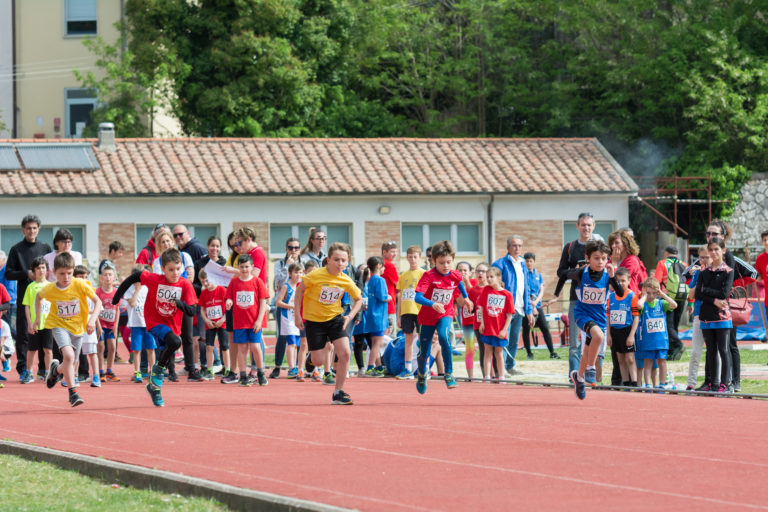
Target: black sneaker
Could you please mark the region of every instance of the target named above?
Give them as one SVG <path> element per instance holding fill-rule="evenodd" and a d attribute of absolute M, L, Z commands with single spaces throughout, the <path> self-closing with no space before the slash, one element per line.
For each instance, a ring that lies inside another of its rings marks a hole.
<path fill-rule="evenodd" d="M 222 366 L 220 370 L 214 373 L 214 375 L 219 376 L 226 376 L 227 373 L 225 368 Z"/>
<path fill-rule="evenodd" d="M 248 377 L 244 376 L 239 379 L 239 386 L 242 387 L 250 387 L 252 383 L 250 379 Z"/>
<path fill-rule="evenodd" d="M 533 353 L 529 354 L 527 354 L 527 360 L 534 360 L 535 358 Z"/>
<path fill-rule="evenodd" d="M 61 376 L 58 375 L 57 369 L 60 363 L 57 359 L 52 359 L 50 367 L 46 381 L 46 385 L 49 389 L 54 387 L 59 380 L 61 380 Z"/>
<path fill-rule="evenodd" d="M 198 369 L 193 369 L 193 371 L 188 374 L 188 381 L 195 382 L 201 382 L 204 380 L 202 375 Z"/>
<path fill-rule="evenodd" d="M 221 383 L 224 384 L 237 384 L 239 381 L 239 377 L 232 371 L 230 371 L 229 374 L 222 378 Z"/>
<path fill-rule="evenodd" d="M 279 378 L 280 372 L 280 367 L 275 367 L 271 372 L 269 375 L 269 379 L 275 379 Z"/>
<path fill-rule="evenodd" d="M 575 370 L 571 372 L 571 379 L 574 385 L 575 394 L 580 400 L 584 400 L 586 396 L 585 387 L 585 382 L 578 379 L 578 372 Z"/>
<path fill-rule="evenodd" d="M 258 371 L 257 375 L 259 386 L 264 386 L 268 385 L 268 381 L 266 376 L 263 371 Z"/>
<path fill-rule="evenodd" d="M 561 359 L 561 357 L 556 353 L 551 353 L 550 355 L 550 359 Z"/>
<path fill-rule="evenodd" d="M 71 394 L 70 393 L 69 400 L 71 407 L 75 407 L 82 404 L 84 402 L 80 396 L 76 392 Z"/>
<path fill-rule="evenodd" d="M 342 390 L 338 390 L 333 393 L 332 398 L 332 405 L 351 405 L 354 403 L 350 396 Z"/>
<path fill-rule="evenodd" d="M 167 379 L 170 382 L 178 382 L 179 380 L 178 376 L 175 372 L 173 373 L 169 373 Z"/>

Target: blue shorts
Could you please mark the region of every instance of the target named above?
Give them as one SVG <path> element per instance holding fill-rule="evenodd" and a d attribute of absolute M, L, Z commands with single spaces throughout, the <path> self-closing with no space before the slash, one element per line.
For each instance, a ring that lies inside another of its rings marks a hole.
<path fill-rule="evenodd" d="M 668 350 L 665 349 L 661 350 L 647 350 L 637 351 L 635 356 L 636 360 L 641 360 L 650 359 L 655 361 L 661 359 L 666 360 L 667 356 Z"/>
<path fill-rule="evenodd" d="M 157 349 L 157 343 L 153 335 L 147 331 L 145 327 L 132 327 L 130 339 L 131 341 L 131 352 L 137 352 L 143 349 L 152 350 Z"/>
<path fill-rule="evenodd" d="M 113 329 L 105 328 L 102 329 L 103 334 L 103 338 L 104 340 L 111 339 L 115 339 L 115 335 Z"/>
<path fill-rule="evenodd" d="M 369 336 L 376 337 L 383 337 L 386 331 L 384 330 L 380 331 L 371 332 L 367 333 Z"/>
<path fill-rule="evenodd" d="M 300 346 L 300 339 L 301 339 L 299 335 L 285 335 L 286 345 Z"/>
<path fill-rule="evenodd" d="M 262 333 L 260 330 L 258 333 L 253 331 L 253 329 L 236 329 L 235 328 L 232 341 L 236 344 L 261 343 L 262 339 Z"/>
<path fill-rule="evenodd" d="M 481 335 L 481 342 L 487 345 L 494 347 L 507 347 L 509 342 L 507 338 L 503 339 L 496 336 L 491 336 Z"/>
<path fill-rule="evenodd" d="M 160 324 L 150 329 L 149 332 L 154 336 L 157 341 L 158 345 L 162 344 L 164 347 L 164 340 L 167 334 L 172 332 L 171 328 L 166 325 Z"/>

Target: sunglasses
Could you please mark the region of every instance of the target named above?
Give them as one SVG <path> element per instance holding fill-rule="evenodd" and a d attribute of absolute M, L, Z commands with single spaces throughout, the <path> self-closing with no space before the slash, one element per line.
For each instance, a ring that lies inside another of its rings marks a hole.
<path fill-rule="evenodd" d="M 234 247 L 238 247 L 242 246 L 243 242 L 244 241 L 239 241 L 233 244 Z"/>
<path fill-rule="evenodd" d="M 174 233 L 173 236 L 175 238 L 181 238 L 183 237 L 185 233 Z"/>
<path fill-rule="evenodd" d="M 300 248 L 300 246 L 287 246 L 287 249 L 290 250 L 299 250 Z"/>
<path fill-rule="evenodd" d="M 325 240 L 328 238 L 326 237 L 315 237 L 314 240 Z"/>

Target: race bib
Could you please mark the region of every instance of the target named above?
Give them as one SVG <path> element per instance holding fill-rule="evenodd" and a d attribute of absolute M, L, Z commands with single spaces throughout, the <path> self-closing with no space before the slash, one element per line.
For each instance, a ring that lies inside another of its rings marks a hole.
<path fill-rule="evenodd" d="M 48 300 L 42 299 L 40 305 L 40 314 L 41 316 L 45 316 L 49 314 L 50 312 L 51 304 Z"/>
<path fill-rule="evenodd" d="M 598 288 L 586 287 L 582 289 L 582 302 L 586 304 L 595 305 L 600 305 L 605 303 L 607 289 L 603 288 Z"/>
<path fill-rule="evenodd" d="M 178 287 L 163 285 L 158 285 L 157 293 L 156 297 L 159 302 L 174 302 L 181 299 L 182 288 Z"/>
<path fill-rule="evenodd" d="M 478 323 L 481 323 L 483 321 L 483 317 L 482 308 L 476 310 L 476 319 Z"/>
<path fill-rule="evenodd" d="M 453 296 L 453 290 L 440 289 L 436 288 L 432 291 L 431 301 L 445 305 L 450 303 Z"/>
<path fill-rule="evenodd" d="M 99 315 L 99 319 L 109 323 L 114 322 L 116 315 L 116 310 L 114 309 L 102 309 Z"/>
<path fill-rule="evenodd" d="M 611 310 L 610 313 L 610 325 L 626 325 L 626 320 L 627 312 L 624 310 Z"/>
<path fill-rule="evenodd" d="M 506 296 L 502 295 L 489 294 L 487 298 L 487 308 L 503 309 L 505 305 L 506 301 Z"/>
<path fill-rule="evenodd" d="M 665 319 L 661 318 L 646 318 L 646 329 L 648 333 L 657 333 L 666 332 L 666 324 Z"/>
<path fill-rule="evenodd" d="M 402 290 L 401 297 L 402 302 L 409 301 L 413 302 L 415 299 L 415 289 L 411 288 L 407 288 Z"/>
<path fill-rule="evenodd" d="M 321 290 L 320 294 L 318 299 L 320 303 L 329 305 L 338 302 L 343 293 L 343 290 L 338 288 L 324 286 Z"/>
<path fill-rule="evenodd" d="M 463 318 L 471 318 L 472 314 L 467 305 L 465 303 L 465 305 L 462 309 L 462 314 Z"/>
<path fill-rule="evenodd" d="M 80 313 L 80 301 L 59 301 L 56 303 L 57 309 L 57 314 L 59 317 L 64 319 L 78 316 Z"/>
<path fill-rule="evenodd" d="M 236 303 L 239 307 L 244 308 L 249 308 L 255 304 L 255 295 L 253 291 L 237 291 L 236 294 Z"/>
<path fill-rule="evenodd" d="M 222 316 L 222 309 L 220 305 L 208 307 L 206 309 L 206 316 L 211 320 L 219 320 Z"/>
<path fill-rule="evenodd" d="M 143 303 L 141 304 L 137 304 L 135 308 L 135 313 L 140 316 L 143 317 L 144 306 Z"/>

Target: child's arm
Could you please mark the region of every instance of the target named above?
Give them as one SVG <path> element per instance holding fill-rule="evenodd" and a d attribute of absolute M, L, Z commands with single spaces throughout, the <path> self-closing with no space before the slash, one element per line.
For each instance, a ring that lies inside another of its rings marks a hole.
<path fill-rule="evenodd" d="M 401 300 L 402 290 L 398 289 L 396 295 L 396 299 L 395 297 L 396 302 L 395 306 L 396 310 L 396 317 L 397 327 L 398 329 L 402 328 L 401 323 Z"/>
<path fill-rule="evenodd" d="M 285 283 L 280 289 L 277 296 L 276 301 L 276 306 L 283 309 L 292 309 L 292 306 L 284 301 L 284 299 L 287 293 L 287 286 Z"/>
<path fill-rule="evenodd" d="M 304 330 L 304 324 L 301 315 L 301 310 L 303 301 L 303 297 L 305 292 L 305 286 L 302 280 L 298 285 L 295 291 L 294 304 L 294 322 L 296 326 L 299 330 Z M 355 308 L 359 309 L 358 301 L 356 301 L 353 307 L 355 313 L 358 311 Z M 361 299 L 358 300 L 361 302 Z"/>
<path fill-rule="evenodd" d="M 477 306 L 476 311 L 476 315 L 480 316 L 480 321 L 478 325 L 478 332 L 483 333 L 484 331 L 484 324 L 483 320 L 484 318 L 482 308 L 481 306 Z"/>
<path fill-rule="evenodd" d="M 138 293 L 141 287 L 141 283 L 135 283 L 134 286 L 134 292 L 131 298 L 127 299 L 128 304 L 131 308 L 135 308 L 138 298 Z"/>
<path fill-rule="evenodd" d="M 677 302 L 670 298 L 664 291 L 660 291 L 660 294 L 661 298 L 667 301 L 671 310 L 672 310 L 676 309 L 678 305 Z"/>
<path fill-rule="evenodd" d="M 626 342 L 627 347 L 634 345 L 637 327 L 639 326 L 640 316 L 634 316 L 632 325 Z"/>
<path fill-rule="evenodd" d="M 86 330 L 87 334 L 91 334 L 95 331 L 95 327 L 96 321 L 103 307 L 102 302 L 99 297 L 94 294 L 92 298 L 94 305 L 94 309 L 93 313 L 88 320 L 86 326 Z M 116 319 L 115 324 L 115 328 L 117 324 L 118 319 Z"/>
<path fill-rule="evenodd" d="M 28 333 L 31 334 L 35 334 L 34 326 L 32 320 L 31 322 L 30 307 L 29 305 L 25 305 L 24 307 L 24 311 L 26 316 Z"/>
<path fill-rule="evenodd" d="M 262 323 L 265 315 L 269 308 L 266 298 L 259 299 L 259 311 L 255 322 L 252 330 L 256 333 L 260 332 L 262 329 Z"/>
<path fill-rule="evenodd" d="M 443 304 L 434 302 L 426 298 L 422 292 L 416 292 L 415 298 L 415 302 L 420 305 L 430 307 L 440 314 L 445 314 L 445 309 Z"/>
<path fill-rule="evenodd" d="M 123 296 L 130 286 L 141 281 L 142 270 L 134 273 L 129 276 L 121 283 L 112 299 L 112 305 L 118 305 Z"/>
<path fill-rule="evenodd" d="M 201 314 L 201 315 L 207 328 L 212 329 L 216 326 L 215 325 L 213 321 L 211 321 L 207 315 L 205 306 L 200 308 Z"/>
<path fill-rule="evenodd" d="M 38 293 L 35 297 L 35 301 L 34 308 L 35 306 L 36 317 L 31 333 L 32 334 L 36 333 L 40 326 L 40 321 L 41 319 L 39 313 L 42 299 Z"/>
<path fill-rule="evenodd" d="M 506 318 L 504 325 L 499 333 L 497 337 L 501 339 L 507 339 L 509 331 L 509 327 L 511 323 L 511 321 L 514 315 L 511 313 L 507 313 Z"/>

